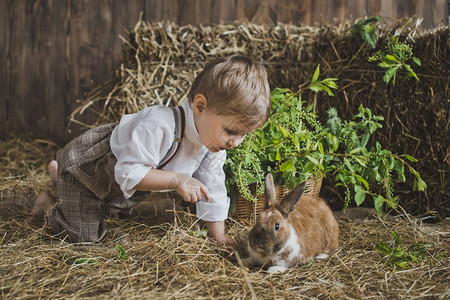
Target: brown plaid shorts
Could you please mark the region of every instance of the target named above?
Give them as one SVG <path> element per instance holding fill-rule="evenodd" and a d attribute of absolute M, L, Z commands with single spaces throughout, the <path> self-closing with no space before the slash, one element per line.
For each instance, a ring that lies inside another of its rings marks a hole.
<path fill-rule="evenodd" d="M 58 199 L 55 207 L 48 219 L 50 230 L 52 234 L 61 238 L 67 238 L 72 242 L 95 242 L 101 240 L 105 235 L 107 231 L 104 219 L 107 215 L 129 210 L 149 196 L 150 192 L 137 192 L 129 199 L 125 198 L 114 178 L 114 168 L 117 160 L 110 148 L 110 140 L 111 134 L 117 123 L 101 126 L 87 131 L 67 144 L 64 148 L 58 151 L 56 157 L 58 164 L 58 176 L 56 190 Z"/>

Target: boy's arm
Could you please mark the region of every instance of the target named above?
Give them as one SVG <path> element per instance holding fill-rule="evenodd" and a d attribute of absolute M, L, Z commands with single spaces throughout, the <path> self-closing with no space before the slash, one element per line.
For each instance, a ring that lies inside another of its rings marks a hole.
<path fill-rule="evenodd" d="M 193 175 L 193 177 L 198 179 L 209 188 L 211 196 L 211 201 L 206 203 L 202 201 L 197 204 L 197 216 L 205 222 L 208 232 L 208 236 L 216 241 L 220 244 L 235 245 L 235 239 L 226 235 L 225 232 L 225 221 L 228 215 L 229 205 L 229 199 L 227 196 L 227 191 L 225 185 L 225 174 L 223 170 L 223 165 L 226 158 L 226 152 L 224 151 L 214 153 L 210 152 L 203 159 L 199 167 Z"/>
<path fill-rule="evenodd" d="M 151 169 L 144 177 L 134 188 L 135 190 L 146 191 L 159 190 L 172 189 L 174 190 L 183 197 L 184 201 L 194 203 L 200 201 L 204 197 L 208 202 L 210 199 L 210 195 L 208 189 L 198 180 L 189 176 L 173 171 L 155 169 Z"/>
<path fill-rule="evenodd" d="M 208 231 L 208 236 L 217 241 L 218 243 L 228 245 L 235 245 L 236 243 L 235 239 L 231 237 L 225 235 L 225 221 L 211 222 L 206 221 L 206 227 Z"/>

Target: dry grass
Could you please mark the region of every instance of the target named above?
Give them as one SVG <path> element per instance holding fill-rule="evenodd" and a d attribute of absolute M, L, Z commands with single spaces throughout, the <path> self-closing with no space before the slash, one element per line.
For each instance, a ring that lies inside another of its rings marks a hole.
<path fill-rule="evenodd" d="M 406 220 L 398 218 L 390 221 L 377 218 L 348 222 L 340 220 L 340 248 L 331 258 L 292 269 L 282 274 L 268 274 L 260 270 L 240 267 L 238 257 L 246 255 L 231 249 L 218 246 L 208 239 L 192 236 L 190 225 L 174 221 L 151 226 L 149 222 L 126 221 L 114 219 L 108 219 L 109 232 L 106 239 L 100 244 L 69 244 L 63 241 L 51 240 L 43 227 L 37 228 L 29 225 L 27 212 L 35 196 L 37 188 L 44 187 L 47 179 L 45 168 L 47 160 L 51 158 L 56 148 L 50 144 L 34 140 L 13 140 L 0 143 L 2 167 L 0 237 L 0 295 L 6 299 L 47 299 L 88 298 L 105 299 L 269 299 L 323 298 L 340 299 L 383 298 L 425 298 L 448 299 L 450 295 L 450 226 L 441 224 L 423 224 L 417 219 Z M 386 258 L 373 247 L 377 241 L 389 242 L 392 229 L 401 234 L 404 246 L 416 243 L 433 243 L 433 247 L 428 250 L 426 259 L 417 262 L 402 270 L 389 265 Z M 230 220 L 228 226 L 230 235 L 242 236 L 249 230 L 248 226 Z M 128 255 L 127 259 L 120 258 L 116 245 L 120 245 Z M 10 207 L 18 196 L 24 200 Z"/>

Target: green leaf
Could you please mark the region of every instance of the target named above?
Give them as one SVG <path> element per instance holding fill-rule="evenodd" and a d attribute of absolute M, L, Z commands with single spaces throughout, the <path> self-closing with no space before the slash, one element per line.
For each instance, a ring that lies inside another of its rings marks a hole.
<path fill-rule="evenodd" d="M 280 166 L 280 171 L 283 172 L 287 170 L 289 170 L 293 169 L 294 165 L 294 161 L 291 159 L 290 159 L 286 161 Z"/>
<path fill-rule="evenodd" d="M 300 150 L 299 140 L 297 135 L 293 135 L 292 137 L 291 135 L 291 139 L 294 145 L 297 150 L 297 151 L 301 151 Z"/>
<path fill-rule="evenodd" d="M 327 78 L 321 81 L 321 82 L 327 86 L 331 88 L 336 89 L 338 88 L 337 84 L 334 82 L 338 80 L 338 78 Z"/>
<path fill-rule="evenodd" d="M 427 187 L 427 185 L 420 177 L 419 175 L 418 184 L 417 182 L 418 190 L 420 191 L 424 191 Z"/>
<path fill-rule="evenodd" d="M 369 26 L 371 27 L 371 31 L 366 35 L 365 36 L 364 40 L 368 43 L 371 48 L 374 49 L 376 48 L 376 45 L 377 39 L 374 33 L 373 33 L 374 31 L 373 26 Z"/>
<path fill-rule="evenodd" d="M 322 83 L 317 83 L 317 82 L 315 83 L 310 85 L 309 88 L 311 90 L 317 93 L 318 92 L 323 90 L 324 85 L 320 84 Z"/>
<path fill-rule="evenodd" d="M 333 151 L 336 151 L 338 149 L 339 145 L 339 138 L 335 136 L 330 133 L 328 135 L 332 144 L 333 148 Z"/>
<path fill-rule="evenodd" d="M 403 257 L 405 255 L 405 251 L 403 249 L 399 248 L 395 248 L 395 249 L 392 254 L 392 257 L 399 258 Z"/>
<path fill-rule="evenodd" d="M 383 242 L 378 242 L 375 244 L 375 248 L 384 254 L 390 254 L 391 252 L 391 251 L 387 244 Z"/>
<path fill-rule="evenodd" d="M 413 57 L 412 60 L 419 66 L 421 66 L 421 60 L 419 58 L 415 57 Z"/>
<path fill-rule="evenodd" d="M 410 65 L 406 64 L 404 66 L 408 72 L 408 75 L 415 78 L 418 82 L 419 80 L 419 79 L 416 74 L 412 69 Z"/>
<path fill-rule="evenodd" d="M 413 162 L 417 162 L 418 160 L 412 156 L 407 154 L 405 154 L 401 155 L 410 161 Z"/>
<path fill-rule="evenodd" d="M 408 262 L 406 261 L 398 261 L 400 262 L 396 262 L 395 265 L 396 265 L 402 269 L 406 269 L 408 266 Z"/>
<path fill-rule="evenodd" d="M 316 83 L 310 85 L 309 88 L 311 90 L 312 90 L 317 93 L 317 92 L 321 91 L 325 91 L 329 96 L 334 96 L 334 95 L 330 89 L 329 87 L 324 84 L 320 82 L 316 82 Z"/>
<path fill-rule="evenodd" d="M 354 172 L 353 166 L 352 165 L 347 158 L 344 158 L 344 162 L 349 171 L 353 174 Z"/>
<path fill-rule="evenodd" d="M 313 162 L 309 161 L 308 162 L 307 161 L 303 167 L 303 172 L 308 173 L 314 172 L 312 171 L 314 170 L 316 165 Z"/>
<path fill-rule="evenodd" d="M 282 134 L 283 138 L 285 138 L 289 136 L 290 136 L 290 134 L 288 130 L 282 126 L 280 125 L 278 125 L 278 127 Z"/>
<path fill-rule="evenodd" d="M 353 149 L 352 149 L 349 154 L 354 154 L 359 153 L 365 148 L 363 147 L 358 147 Z"/>
<path fill-rule="evenodd" d="M 281 155 L 278 147 L 276 150 L 276 161 L 281 161 Z"/>
<path fill-rule="evenodd" d="M 357 205 L 358 206 L 362 204 L 364 202 L 366 194 L 365 190 L 360 186 L 359 185 L 355 185 L 354 187 L 355 193 L 355 202 Z"/>
<path fill-rule="evenodd" d="M 323 144 L 320 142 L 317 143 L 321 156 L 323 157 L 324 155 L 324 151 Z M 321 161 L 322 163 L 322 160 Z"/>
<path fill-rule="evenodd" d="M 379 16 L 375 16 L 373 17 L 369 17 L 364 20 L 365 25 L 366 24 L 370 23 L 374 23 L 378 22 L 383 18 Z"/>
<path fill-rule="evenodd" d="M 381 19 L 378 17 L 373 17 L 371 18 L 367 18 L 363 20 L 357 20 L 353 26 L 352 27 L 352 35 L 356 38 L 360 38 L 368 43 L 373 50 L 376 46 L 376 42 L 377 38 L 375 34 L 375 26 L 370 23 L 375 23 L 379 21 Z"/>
<path fill-rule="evenodd" d="M 398 233 L 394 231 L 392 231 L 391 234 L 394 241 L 396 245 L 400 245 L 402 242 L 400 237 Z"/>
<path fill-rule="evenodd" d="M 395 56 L 388 54 L 386 54 L 385 57 L 387 60 L 397 63 L 398 61 L 398 60 Z"/>
<path fill-rule="evenodd" d="M 390 68 L 397 65 L 398 64 L 389 63 L 385 62 L 381 62 L 377 65 L 380 66 L 382 68 Z"/>
<path fill-rule="evenodd" d="M 297 135 L 299 137 L 302 142 L 304 142 L 308 140 L 308 137 L 305 133 L 301 132 Z"/>
<path fill-rule="evenodd" d="M 368 189 L 369 191 L 369 184 L 362 176 L 358 175 L 356 175 L 356 180 L 357 178 L 358 182 L 363 184 L 367 191 Z"/>
<path fill-rule="evenodd" d="M 397 203 L 399 196 L 394 196 L 396 197 L 388 198 L 384 198 L 385 203 L 387 203 L 387 205 L 393 208 L 396 208 L 397 204 Z"/>
<path fill-rule="evenodd" d="M 361 166 L 366 167 L 366 163 L 361 159 L 360 158 L 355 156 L 354 158 Z M 363 158 L 362 156 L 361 158 Z"/>
<path fill-rule="evenodd" d="M 324 85 L 323 86 L 323 90 L 325 90 L 329 97 L 330 96 L 334 96 L 333 92 L 331 90 L 328 86 Z"/>
<path fill-rule="evenodd" d="M 382 209 L 384 202 L 384 198 L 380 195 L 378 195 L 374 200 L 374 206 L 376 210 L 379 215 L 382 215 Z"/>
<path fill-rule="evenodd" d="M 276 100 L 280 99 L 284 99 L 285 97 L 285 95 L 283 94 L 290 92 L 290 90 L 286 88 L 276 88 L 272 91 L 271 95 L 271 99 Z"/>
<path fill-rule="evenodd" d="M 319 161 L 313 156 L 309 155 L 306 155 L 306 158 L 311 161 L 314 165 L 318 166 L 319 165 Z"/>
<path fill-rule="evenodd" d="M 422 180 L 420 175 L 414 168 L 410 167 L 409 169 L 410 173 L 412 173 L 415 177 L 416 180 L 414 182 L 414 188 L 420 191 L 424 191 L 427 187 L 426 183 Z"/>
<path fill-rule="evenodd" d="M 320 64 L 318 64 L 313 75 L 311 82 L 312 84 L 316 82 L 319 76 L 320 72 Z"/>
<path fill-rule="evenodd" d="M 124 260 L 128 258 L 128 256 L 125 250 L 118 244 L 114 247 L 118 250 L 118 254 L 119 258 L 124 259 Z"/>
<path fill-rule="evenodd" d="M 398 179 L 403 182 L 405 182 L 406 178 L 404 172 L 404 164 L 400 161 L 395 159 L 394 162 L 394 169 L 398 176 Z"/>
<path fill-rule="evenodd" d="M 383 79 L 387 85 L 390 81 L 392 79 L 394 86 L 395 84 L 395 78 L 397 70 L 401 67 L 400 66 L 396 66 L 392 68 L 390 68 L 388 69 L 385 74 L 383 78 Z"/>

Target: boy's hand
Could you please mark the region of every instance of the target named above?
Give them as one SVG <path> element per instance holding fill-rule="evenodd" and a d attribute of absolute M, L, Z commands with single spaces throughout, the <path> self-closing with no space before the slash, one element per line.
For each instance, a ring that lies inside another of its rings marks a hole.
<path fill-rule="evenodd" d="M 192 177 L 173 171 L 161 170 L 152 168 L 134 188 L 135 190 L 142 191 L 162 190 L 167 189 L 175 190 L 178 194 L 182 196 L 185 202 L 192 203 L 198 202 L 205 196 L 206 201 L 210 201 L 210 193 L 206 186 L 196 179 Z"/>
<path fill-rule="evenodd" d="M 182 196 L 185 202 L 194 203 L 198 202 L 205 196 L 206 201 L 210 201 L 210 195 L 208 190 L 205 185 L 204 185 L 198 180 L 192 177 L 180 174 L 177 176 L 177 182 L 176 186 L 175 191 Z"/>

